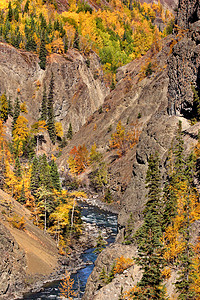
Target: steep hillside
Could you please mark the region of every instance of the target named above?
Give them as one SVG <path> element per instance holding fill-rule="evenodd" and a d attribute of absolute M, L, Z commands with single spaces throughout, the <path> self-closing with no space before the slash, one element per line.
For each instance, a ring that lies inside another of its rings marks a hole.
<path fill-rule="evenodd" d="M 200 127 L 199 121 L 194 125 L 187 119 L 194 118 L 199 118 L 197 108 L 198 102 L 194 102 L 194 91 L 191 87 L 191 83 L 199 92 L 199 45 L 198 41 L 199 35 L 198 29 L 199 23 L 199 5 L 193 1 L 191 7 L 188 1 L 180 1 L 179 8 L 180 6 L 178 23 L 180 23 L 181 28 L 178 36 L 174 36 L 168 44 L 168 50 L 164 52 L 165 61 L 163 57 L 158 60 L 163 62 L 165 67 L 162 71 L 150 76 L 133 86 L 134 93 L 130 94 L 130 104 L 127 109 L 126 114 L 134 107 L 135 115 L 135 122 L 137 113 L 141 111 L 141 116 L 145 115 L 146 110 L 151 109 L 148 113 L 148 118 L 140 120 L 144 122 L 138 144 L 133 152 L 133 157 L 131 163 L 132 176 L 127 188 L 121 200 L 122 206 L 119 216 L 119 225 L 126 226 L 128 217 L 132 213 L 134 220 L 134 231 L 141 224 L 142 212 L 146 199 L 145 181 L 147 168 L 147 162 L 152 151 L 159 151 L 162 166 L 165 166 L 167 154 L 174 138 L 178 120 L 182 121 L 186 154 L 189 153 L 197 143 L 197 138 Z M 133 257 L 134 245 L 129 249 L 130 246 L 124 244 L 124 229 L 122 229 L 115 244 L 101 254 L 96 262 L 96 266 L 88 281 L 84 298 L 103 299 L 119 299 L 122 295 L 124 291 L 129 289 L 129 285 L 134 285 L 140 278 L 140 274 L 136 266 L 129 268 L 120 275 L 115 275 L 113 281 L 106 285 L 98 274 L 105 270 L 105 274 L 110 274 L 112 263 L 115 262 L 116 257 L 124 256 L 129 258 Z M 177 275 L 175 271 L 166 283 L 168 296 L 172 297 L 176 297 L 173 284 Z M 199 221 L 194 224 L 193 237 L 199 237 L 200 232 Z M 133 75 L 137 65 L 136 61 L 125 67 L 120 70 L 131 70 Z M 123 119 L 121 111 L 123 100 L 126 101 L 126 97 L 121 97 L 121 101 L 118 111 L 118 117 Z M 141 94 L 145 95 L 145 104 L 141 110 L 142 99 Z M 164 178 L 166 170 L 163 167 L 162 171 Z M 122 168 L 118 164 L 118 174 Z M 184 8 L 190 6 L 190 11 Z M 173 102 L 175 109 L 171 109 Z M 184 32 L 183 26 L 188 29 Z M 132 105 L 137 98 L 135 106 Z M 138 92 L 139 87 L 143 89 Z M 196 183 L 198 188 L 198 177 Z"/>
<path fill-rule="evenodd" d="M 15 296 L 20 295 L 34 284 L 34 282 L 43 280 L 48 277 L 51 273 L 55 272 L 58 265 L 58 251 L 55 242 L 46 234 L 32 223 L 30 211 L 25 208 L 11 197 L 0 189 L 0 195 L 1 199 L 0 204 L 0 213 L 1 239 L 0 243 L 2 259 L 1 261 L 0 284 L 0 299 L 14 299 Z"/>
<path fill-rule="evenodd" d="M 170 52 L 171 38 L 166 38 L 160 46 L 162 50 L 156 53 L 154 46 L 143 58 L 136 60 L 125 66 L 118 69 L 117 76 L 117 84 L 115 89 L 106 97 L 101 111 L 97 111 L 93 115 L 74 137 L 63 151 L 62 155 L 59 159 L 59 164 L 67 168 L 67 161 L 70 150 L 75 146 L 85 144 L 89 150 L 95 142 L 99 151 L 104 154 L 105 160 L 109 166 L 110 180 L 109 182 L 115 202 L 128 198 L 123 196 L 130 183 L 132 176 L 135 172 L 135 168 L 132 169 L 133 164 L 141 161 L 142 167 L 142 173 L 138 172 L 139 176 L 144 177 L 146 170 L 144 166 L 148 158 L 148 153 L 142 159 L 138 149 L 143 142 L 144 146 L 148 141 L 148 135 L 160 135 L 161 138 L 164 128 L 169 127 L 168 132 L 161 145 L 164 144 L 167 152 L 169 140 L 172 138 L 175 124 L 177 123 L 177 119 L 169 119 L 166 111 L 168 102 L 167 97 L 168 86 L 167 69 L 166 67 Z M 128 149 L 126 154 L 119 158 L 117 154 L 117 150 L 110 150 L 109 143 L 119 121 L 121 121 L 127 132 L 136 129 L 141 133 L 139 141 L 139 145 Z M 159 117 L 162 118 L 163 128 L 155 126 L 147 131 L 153 130 L 155 131 L 144 136 L 144 134 L 154 121 Z M 150 61 L 152 65 L 152 76 L 146 76 L 145 74 Z M 140 185 L 137 188 L 141 199 Z M 120 203 L 123 205 L 124 200 Z M 148 147 L 150 152 L 150 144 Z M 131 206 L 127 205 L 127 208 Z"/>
<path fill-rule="evenodd" d="M 0 75 L 2 79 L 0 82 L 0 93 L 6 92 L 7 96 L 13 100 L 18 97 L 21 103 L 25 101 L 29 112 L 28 117 L 32 123 L 37 120 L 40 116 L 42 97 L 45 84 L 48 95 L 49 86 L 52 74 L 54 77 L 54 108 L 56 120 L 62 122 L 64 130 L 68 130 L 70 121 L 75 132 L 84 124 L 86 120 L 103 102 L 108 91 L 103 82 L 102 78 L 103 74 L 99 63 L 99 59 L 93 52 L 90 56 L 90 68 L 87 67 L 86 60 L 77 51 L 71 50 L 63 57 L 53 53 L 48 60 L 47 69 L 44 71 L 39 68 L 37 55 L 27 52 L 18 50 L 13 47 L 0 42 Z M 98 69 L 98 76 L 94 76 Z"/>

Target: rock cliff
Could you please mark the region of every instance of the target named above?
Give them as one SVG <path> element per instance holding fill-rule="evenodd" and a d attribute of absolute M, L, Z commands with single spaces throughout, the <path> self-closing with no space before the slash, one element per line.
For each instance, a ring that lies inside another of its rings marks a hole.
<path fill-rule="evenodd" d="M 11 97 L 12 103 L 17 96 L 21 102 L 26 101 L 29 113 L 28 118 L 33 121 L 37 121 L 40 114 L 40 110 L 44 86 L 46 84 L 47 96 L 52 73 L 54 77 L 54 109 L 56 121 L 62 122 L 64 130 L 68 130 L 69 123 L 71 122 L 74 131 L 78 131 L 80 127 L 84 124 L 89 116 L 101 106 L 108 91 L 103 81 L 103 74 L 100 66 L 100 62 L 98 57 L 94 52 L 86 59 L 78 52 L 74 50 L 69 50 L 67 54 L 63 56 L 56 54 L 52 54 L 48 59 L 47 67 L 45 71 L 40 69 L 38 57 L 34 54 L 27 52 L 18 50 L 11 46 L 0 42 L 0 94 L 6 91 L 7 97 Z"/>
<path fill-rule="evenodd" d="M 187 117 L 191 117 L 193 110 L 193 93 L 191 88 L 191 84 L 200 92 L 200 6 L 199 1 L 191 1 L 181 0 L 179 3 L 179 8 L 176 22 L 178 26 L 176 30 L 177 34 L 174 38 L 172 50 L 172 54 L 169 59 L 168 63 L 169 89 L 168 88 L 169 96 L 168 112 L 172 115 L 177 114 L 183 114 Z"/>
<path fill-rule="evenodd" d="M 1 254 L 0 269 L 0 299 L 11 299 L 15 295 L 25 288 L 25 269 L 26 263 L 24 250 L 20 249 L 18 244 L 13 238 L 8 229 L 4 225 L 0 223 L 0 250 Z"/>

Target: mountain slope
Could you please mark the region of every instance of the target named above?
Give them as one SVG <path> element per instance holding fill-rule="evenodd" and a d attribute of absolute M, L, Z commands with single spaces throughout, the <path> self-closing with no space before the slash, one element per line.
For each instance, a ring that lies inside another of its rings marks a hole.
<path fill-rule="evenodd" d="M 55 242 L 46 234 L 32 223 L 30 219 L 31 215 L 30 211 L 25 208 L 6 193 L 0 190 L 0 195 L 1 199 L 0 206 L 0 217 L 1 239 L 0 243 L 2 258 L 2 266 L 0 274 L 0 299 L 14 299 L 14 296 L 19 295 L 27 289 L 36 281 L 44 280 L 45 276 L 48 276 L 58 268 L 58 251 Z M 20 230 L 15 227 L 22 219 L 25 222 L 24 229 Z"/>

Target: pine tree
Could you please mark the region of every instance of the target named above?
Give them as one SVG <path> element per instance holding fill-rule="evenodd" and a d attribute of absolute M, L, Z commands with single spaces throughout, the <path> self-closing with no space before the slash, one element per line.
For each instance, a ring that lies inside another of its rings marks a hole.
<path fill-rule="evenodd" d="M 144 209 L 143 213 L 144 217 L 144 221 L 143 225 L 139 228 L 135 235 L 136 240 L 138 245 L 138 257 L 136 260 L 138 264 L 142 267 L 143 272 L 143 276 L 138 285 L 140 287 L 141 293 L 135 294 L 133 299 L 165 299 L 163 290 L 161 273 L 163 262 L 161 255 L 163 247 L 161 242 L 162 232 L 162 225 L 161 218 L 162 220 L 161 207 L 161 180 L 159 168 L 159 161 L 157 153 L 155 156 L 150 156 L 148 163 L 148 167 L 146 179 L 146 186 L 148 190 L 147 198 L 147 202 Z"/>
<path fill-rule="evenodd" d="M 70 139 L 72 139 L 73 133 L 72 126 L 71 122 L 70 122 L 67 134 L 67 138 Z"/>
<path fill-rule="evenodd" d="M 184 215 L 184 222 L 182 225 L 181 231 L 182 237 L 182 241 L 184 244 L 183 250 L 179 256 L 179 276 L 176 282 L 175 283 L 177 292 L 179 292 L 179 294 L 178 299 L 183 300 L 192 300 L 197 299 L 195 296 L 195 291 L 191 289 L 191 285 L 194 283 L 193 272 L 194 271 L 192 258 L 193 258 L 194 253 L 193 252 L 193 248 L 191 242 L 191 238 L 190 227 L 191 223 L 190 202 L 190 198 L 191 188 L 188 186 L 187 194 L 185 195 L 186 201 L 185 200 Z"/>
<path fill-rule="evenodd" d="M 8 103 L 7 98 L 5 94 L 4 92 L 0 98 L 0 117 L 5 123 L 8 118 Z"/>
<path fill-rule="evenodd" d="M 39 57 L 40 61 L 39 64 L 41 68 L 41 69 L 45 70 L 46 66 L 46 61 L 47 51 L 45 46 L 45 42 L 44 33 L 42 35 L 40 48 Z"/>
<path fill-rule="evenodd" d="M 57 166 L 54 160 L 52 160 L 51 163 L 50 167 L 50 171 L 51 179 L 53 187 L 54 188 L 59 191 L 61 191 L 61 188 L 60 179 Z"/>
<path fill-rule="evenodd" d="M 195 158 L 192 152 L 186 161 L 185 172 L 186 181 L 187 187 L 184 194 L 182 196 L 184 200 L 184 204 L 183 213 L 184 215 L 183 222 L 179 231 L 181 235 L 181 241 L 183 244 L 183 249 L 179 256 L 179 277 L 175 283 L 176 289 L 179 294 L 178 299 L 183 300 L 190 300 L 197 299 L 195 291 L 192 287 L 194 284 L 194 273 L 193 256 L 194 256 L 192 243 L 191 242 L 192 237 L 191 234 L 191 223 L 193 223 L 193 215 L 191 212 L 192 205 L 191 200 L 196 194 L 196 199 L 198 199 L 198 194 L 196 190 L 193 186 L 195 170 Z"/>
<path fill-rule="evenodd" d="M 46 85 L 44 85 L 43 95 L 41 109 L 41 120 L 47 121 L 45 120 L 47 120 L 47 102 L 46 89 Z"/>
<path fill-rule="evenodd" d="M 31 172 L 30 185 L 30 189 L 33 196 L 36 196 L 37 192 L 38 189 L 40 185 L 39 174 L 39 165 L 37 157 L 35 156 L 33 160 Z"/>
<path fill-rule="evenodd" d="M 43 185 L 46 189 L 50 189 L 52 188 L 52 184 L 50 171 L 50 167 L 48 163 L 47 158 L 45 154 L 43 154 L 43 155 L 39 157 L 39 174 L 40 186 Z"/>
<path fill-rule="evenodd" d="M 193 93 L 193 113 L 199 122 L 200 116 L 200 99 L 198 93 L 198 92 L 194 86 L 193 85 L 191 86 Z"/>
<path fill-rule="evenodd" d="M 20 202 L 24 204 L 26 203 L 26 199 L 25 190 L 24 182 L 23 180 L 22 189 L 21 190 L 19 200 L 18 198 L 19 202 Z"/>
<path fill-rule="evenodd" d="M 106 246 L 106 242 L 104 240 L 102 236 L 102 235 L 100 230 L 97 238 L 97 241 L 96 246 L 94 252 L 94 253 L 98 253 L 102 252 L 102 251 L 105 247 Z"/>
<path fill-rule="evenodd" d="M 15 161 L 14 172 L 15 175 L 18 179 L 22 178 L 21 163 L 20 165 L 19 157 L 17 157 Z"/>
<path fill-rule="evenodd" d="M 174 165 L 175 173 L 174 178 L 177 182 L 181 181 L 185 179 L 185 162 L 183 153 L 184 149 L 183 135 L 182 130 L 182 122 L 180 121 L 179 120 L 177 132 L 175 140 L 176 140 L 176 143 L 174 149 L 174 154 L 175 160 Z"/>
<path fill-rule="evenodd" d="M 132 243 L 134 239 L 133 238 L 133 234 L 135 223 L 133 216 L 133 215 L 131 212 L 125 229 L 124 244 L 126 244 L 127 245 Z"/>
<path fill-rule="evenodd" d="M 31 1 L 27 0 L 25 4 L 24 11 L 24 13 L 28 13 L 29 11 L 29 6 L 30 2 Z"/>
<path fill-rule="evenodd" d="M 47 108 L 47 126 L 50 138 L 53 144 L 55 144 L 56 136 L 55 122 L 54 117 L 53 103 L 53 99 L 54 81 L 54 77 L 52 72 L 52 74 L 50 84 L 48 99 Z"/>
<path fill-rule="evenodd" d="M 7 17 L 9 22 L 11 22 L 13 17 L 13 13 L 11 5 L 11 2 L 9 2 L 8 9 L 8 13 Z"/>
<path fill-rule="evenodd" d="M 12 103 L 10 97 L 8 99 L 8 115 L 13 116 L 13 110 Z"/>
<path fill-rule="evenodd" d="M 19 100 L 17 97 L 14 104 L 14 106 L 13 119 L 12 126 L 13 128 L 20 114 L 20 107 Z"/>
<path fill-rule="evenodd" d="M 0 189 L 3 189 L 5 182 L 5 174 L 6 170 L 5 161 L 5 154 L 3 142 L 2 141 L 1 148 L 0 164 Z"/>
<path fill-rule="evenodd" d="M 79 36 L 77 28 L 75 34 L 74 38 L 74 42 L 73 47 L 78 50 L 80 50 L 79 40 Z"/>
<path fill-rule="evenodd" d="M 177 197 L 175 192 L 178 187 L 179 183 L 184 181 L 186 176 L 186 164 L 185 159 L 183 154 L 184 148 L 184 144 L 182 136 L 182 125 L 181 121 L 179 121 L 174 145 L 169 151 L 167 160 L 168 166 L 166 182 L 164 188 L 163 201 L 164 205 L 163 216 L 163 229 L 167 228 L 177 213 Z M 187 171 L 190 173 L 190 170 Z"/>

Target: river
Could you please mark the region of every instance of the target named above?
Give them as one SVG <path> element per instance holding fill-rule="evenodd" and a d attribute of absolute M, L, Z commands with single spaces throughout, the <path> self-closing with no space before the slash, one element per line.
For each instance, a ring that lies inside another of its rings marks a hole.
<path fill-rule="evenodd" d="M 82 210 L 81 214 L 82 216 L 82 220 L 88 223 L 95 224 L 101 229 L 106 228 L 110 228 L 110 235 L 106 240 L 108 245 L 114 242 L 117 232 L 117 215 L 86 204 L 81 204 Z M 79 297 L 73 299 L 80 299 L 84 292 L 87 280 L 92 271 L 94 267 L 94 263 L 97 257 L 97 256 L 94 252 L 94 248 L 90 248 L 83 252 L 81 257 L 84 262 L 92 262 L 82 269 L 78 270 L 77 273 L 70 275 L 74 280 L 74 287 L 73 285 L 74 290 L 79 291 Z M 24 300 L 41 300 L 50 299 L 54 300 L 57 299 L 61 299 L 59 296 L 59 290 L 60 280 L 45 284 L 41 292 L 29 294 L 23 297 Z"/>

